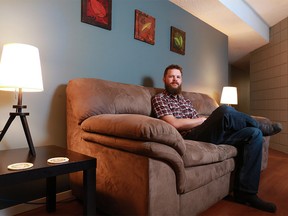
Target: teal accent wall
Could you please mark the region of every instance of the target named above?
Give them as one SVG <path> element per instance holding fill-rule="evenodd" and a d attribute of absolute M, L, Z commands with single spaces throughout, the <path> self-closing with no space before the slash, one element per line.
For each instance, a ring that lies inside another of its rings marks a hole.
<path fill-rule="evenodd" d="M 78 77 L 93 77 L 126 83 L 143 85 L 148 83 L 156 87 L 163 87 L 162 78 L 163 72 L 166 66 L 172 63 L 182 65 L 184 72 L 183 90 L 205 92 L 218 100 L 223 85 L 228 83 L 228 37 L 201 21 L 179 7 L 167 0 L 113 0 L 112 7 L 112 27 L 111 31 L 81 22 L 81 0 L 0 0 L 0 52 L 4 44 L 13 42 L 30 44 L 39 48 L 43 75 L 44 91 L 39 93 L 24 93 L 23 103 L 27 104 L 30 114 L 28 121 L 35 146 L 55 144 L 66 147 L 65 92 L 65 86 L 69 80 Z M 134 39 L 134 24 L 135 8 L 156 18 L 155 46 Z M 0 149 L 7 149 L 27 146 L 20 121 L 15 119 L 1 143 Z M 170 51 L 170 31 L 171 25 L 186 32 L 186 52 L 184 56 Z M 0 128 L 5 125 L 8 113 L 12 111 L 12 105 L 17 103 L 17 99 L 15 93 L 0 91 Z"/>

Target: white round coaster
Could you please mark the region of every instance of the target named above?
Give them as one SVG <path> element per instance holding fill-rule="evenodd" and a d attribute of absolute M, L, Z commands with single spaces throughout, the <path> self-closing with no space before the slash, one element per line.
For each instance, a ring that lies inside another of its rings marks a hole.
<path fill-rule="evenodd" d="M 8 169 L 11 170 L 21 170 L 28 169 L 34 166 L 33 165 L 32 163 L 25 162 L 21 162 L 19 163 L 15 163 L 8 166 Z"/>
<path fill-rule="evenodd" d="M 65 157 L 53 157 L 55 158 L 51 158 L 46 161 L 49 163 L 56 164 L 68 162 L 69 160 L 69 158 Z"/>

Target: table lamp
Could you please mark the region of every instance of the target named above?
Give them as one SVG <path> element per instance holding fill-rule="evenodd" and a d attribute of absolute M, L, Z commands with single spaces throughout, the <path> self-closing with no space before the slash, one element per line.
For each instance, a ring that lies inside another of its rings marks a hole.
<path fill-rule="evenodd" d="M 12 105 L 17 111 L 10 113 L 10 116 L 2 131 L 0 135 L 0 143 L 4 136 L 16 116 L 20 117 L 26 138 L 29 146 L 30 154 L 34 156 L 36 155 L 26 116 L 30 114 L 26 112 L 22 112 L 22 109 L 27 108 L 27 106 L 22 104 L 22 92 L 32 92 L 43 91 L 43 86 L 39 52 L 38 48 L 26 44 L 13 43 L 9 44 L 5 44 L 3 47 L 0 66 L 0 90 L 10 91 L 14 91 L 18 92 L 18 101 L 17 105 Z"/>
<path fill-rule="evenodd" d="M 229 105 L 234 104 L 234 105 L 238 104 L 237 92 L 237 88 L 236 87 L 228 86 L 224 86 L 222 91 L 220 103 L 222 104 L 226 104 Z"/>

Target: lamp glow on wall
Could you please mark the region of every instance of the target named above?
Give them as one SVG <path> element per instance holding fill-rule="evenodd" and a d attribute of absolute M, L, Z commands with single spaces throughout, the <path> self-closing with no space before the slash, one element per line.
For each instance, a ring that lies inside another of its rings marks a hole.
<path fill-rule="evenodd" d="M 236 87 L 228 86 L 224 86 L 222 91 L 220 103 L 223 104 L 234 105 L 238 104 L 237 88 Z"/>
<path fill-rule="evenodd" d="M 43 91 L 43 85 L 39 52 L 38 48 L 26 44 L 12 43 L 10 44 L 5 44 L 3 47 L 0 66 L 0 90 L 10 91 L 14 91 L 18 92 L 18 101 L 17 105 L 12 105 L 17 111 L 10 113 L 10 116 L 0 135 L 0 141 L 1 141 L 16 116 L 20 117 L 21 121 L 24 131 L 29 147 L 30 153 L 34 156 L 36 155 L 26 116 L 30 114 L 22 111 L 22 109 L 27 108 L 27 106 L 22 104 L 22 92 L 34 92 Z"/>

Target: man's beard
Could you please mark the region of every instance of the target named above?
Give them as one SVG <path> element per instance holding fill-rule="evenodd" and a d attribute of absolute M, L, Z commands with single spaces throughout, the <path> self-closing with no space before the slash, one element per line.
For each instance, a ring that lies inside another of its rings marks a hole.
<path fill-rule="evenodd" d="M 165 84 L 165 90 L 169 93 L 175 95 L 180 94 L 182 90 L 182 86 L 180 84 L 177 88 L 173 88 L 172 86 Z"/>

